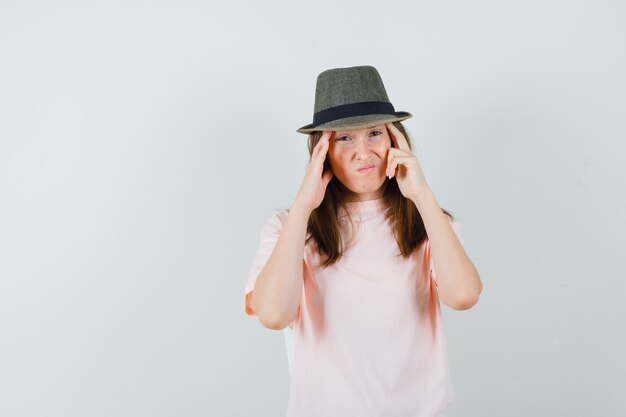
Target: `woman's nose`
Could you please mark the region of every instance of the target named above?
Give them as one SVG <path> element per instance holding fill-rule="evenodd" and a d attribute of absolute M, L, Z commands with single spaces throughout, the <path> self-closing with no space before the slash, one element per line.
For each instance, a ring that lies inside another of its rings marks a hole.
<path fill-rule="evenodd" d="M 370 150 L 370 146 L 369 142 L 365 139 L 360 138 L 356 140 L 355 149 L 357 156 L 367 156 L 368 153 L 369 155 Z"/>

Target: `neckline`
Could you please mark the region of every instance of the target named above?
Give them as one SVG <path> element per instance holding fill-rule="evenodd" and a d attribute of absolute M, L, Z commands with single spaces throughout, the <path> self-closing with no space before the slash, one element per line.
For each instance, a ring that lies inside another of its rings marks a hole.
<path fill-rule="evenodd" d="M 362 212 L 377 211 L 380 209 L 384 208 L 384 198 L 381 197 L 376 199 L 371 200 L 348 202 L 345 203 L 346 208 L 351 212 Z"/>

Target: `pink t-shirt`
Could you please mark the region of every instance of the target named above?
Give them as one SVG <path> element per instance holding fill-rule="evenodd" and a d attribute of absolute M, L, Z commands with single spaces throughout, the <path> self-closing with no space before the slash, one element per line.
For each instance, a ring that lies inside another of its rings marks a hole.
<path fill-rule="evenodd" d="M 313 243 L 306 245 L 303 257 L 303 291 L 298 315 L 293 324 L 293 368 L 291 372 L 287 417 L 445 417 L 445 411 L 454 394 L 449 372 L 446 346 L 429 242 L 425 239 L 408 260 L 401 257 L 391 228 L 384 216 L 383 199 L 348 204 L 354 222 L 361 225 L 354 242 L 344 253 L 339 262 L 325 269 L 320 268 L 321 258 L 312 248 Z M 255 318 L 249 302 L 256 279 L 272 252 L 287 214 L 285 209 L 272 216 L 262 229 L 260 245 L 252 265 L 245 289 L 245 312 Z M 350 222 L 343 211 L 339 216 L 342 237 L 346 243 L 350 237 Z M 459 240 L 463 243 L 457 222 L 449 220 Z"/>

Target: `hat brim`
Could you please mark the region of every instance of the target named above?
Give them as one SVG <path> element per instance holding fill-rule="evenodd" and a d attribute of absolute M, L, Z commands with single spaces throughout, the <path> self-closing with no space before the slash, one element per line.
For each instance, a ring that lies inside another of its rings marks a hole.
<path fill-rule="evenodd" d="M 380 124 L 408 119 L 413 116 L 408 112 L 400 111 L 395 113 L 395 115 L 385 114 L 375 114 L 355 116 L 336 120 L 316 126 L 309 124 L 302 127 L 296 130 L 297 132 L 306 134 L 318 131 L 357 130 L 376 126 Z"/>

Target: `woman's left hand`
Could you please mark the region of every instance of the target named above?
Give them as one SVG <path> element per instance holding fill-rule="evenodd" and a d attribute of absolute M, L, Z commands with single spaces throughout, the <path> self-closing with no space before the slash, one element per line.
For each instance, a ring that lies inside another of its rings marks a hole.
<path fill-rule="evenodd" d="M 412 152 L 404 135 L 391 122 L 385 124 L 389 134 L 395 146 L 389 149 L 387 160 L 387 175 L 390 179 L 395 175 L 400 190 L 405 197 L 414 201 L 419 196 L 426 192 L 429 188 L 420 165 L 416 156 Z"/>

